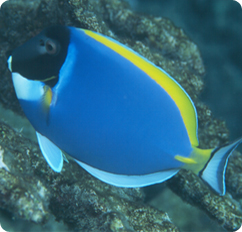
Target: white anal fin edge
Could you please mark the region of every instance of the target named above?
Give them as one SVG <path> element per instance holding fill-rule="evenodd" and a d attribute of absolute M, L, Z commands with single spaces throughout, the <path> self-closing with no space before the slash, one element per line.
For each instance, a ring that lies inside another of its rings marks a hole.
<path fill-rule="evenodd" d="M 56 172 L 61 172 L 63 165 L 63 158 L 62 151 L 52 142 L 49 139 L 37 132 L 36 133 L 37 137 L 39 145 L 39 146 L 44 157 L 51 168 Z"/>
<path fill-rule="evenodd" d="M 224 195 L 226 191 L 225 180 L 225 175 L 228 159 L 231 154 L 242 141 L 242 137 L 235 141 L 222 147 L 216 148 L 213 151 L 210 159 L 207 163 L 204 168 L 200 173 L 200 177 L 212 187 L 218 194 L 223 195 Z"/>
<path fill-rule="evenodd" d="M 82 162 L 77 160 L 75 160 L 79 165 L 92 175 L 102 181 L 108 184 L 113 185 L 117 187 L 121 187 L 132 188 L 142 187 L 146 186 L 160 183 L 165 181 L 175 175 L 179 170 L 178 169 L 174 169 L 143 175 L 126 175 L 110 173 L 93 167 Z"/>

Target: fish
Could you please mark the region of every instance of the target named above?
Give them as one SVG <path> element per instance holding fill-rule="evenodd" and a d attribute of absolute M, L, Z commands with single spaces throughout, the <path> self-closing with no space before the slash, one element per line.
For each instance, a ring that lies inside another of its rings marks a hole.
<path fill-rule="evenodd" d="M 224 195 L 226 191 L 225 180 L 225 173 L 229 157 L 236 147 L 242 142 L 242 138 L 220 147 L 209 149 L 200 149 L 197 133 L 198 126 L 196 109 L 192 100 L 180 84 L 165 71 L 125 45 L 105 35 L 85 29 L 59 25 L 55 25 L 45 29 L 22 45 L 13 50 L 8 59 L 8 65 L 17 97 L 26 116 L 35 129 L 40 149 L 49 166 L 56 172 L 61 172 L 66 153 L 72 158 L 84 169 L 99 180 L 114 186 L 130 188 L 141 187 L 161 183 L 172 177 L 182 169 L 190 170 L 197 175 L 219 195 Z"/>

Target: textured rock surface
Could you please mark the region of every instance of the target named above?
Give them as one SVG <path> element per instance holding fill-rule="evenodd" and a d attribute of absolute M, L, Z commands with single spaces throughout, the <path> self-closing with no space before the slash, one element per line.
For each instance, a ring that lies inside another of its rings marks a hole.
<path fill-rule="evenodd" d="M 48 166 L 41 154 L 37 144 L 23 137 L 5 124 L 0 122 L 0 195 L 0 207 L 9 211 L 15 216 L 32 222 L 44 224 L 52 213 L 58 220 L 63 220 L 71 229 L 79 231 L 155 231 L 179 231 L 171 222 L 167 214 L 146 205 L 143 202 L 144 195 L 140 189 L 133 189 L 117 188 L 106 184 L 98 180 L 91 176 L 72 161 L 65 163 L 61 174 L 54 173 Z"/>
<path fill-rule="evenodd" d="M 193 100 L 197 108 L 199 123 L 199 129 L 198 133 L 201 147 L 210 148 L 222 144 L 228 140 L 228 132 L 224 122 L 214 119 L 210 110 L 203 103 L 199 102 L 198 97 L 203 87 L 202 77 L 205 71 L 198 47 L 186 36 L 182 29 L 176 27 L 168 19 L 138 15 L 132 12 L 125 2 L 114 0 L 89 1 L 85 0 L 72 0 L 28 1 L 15 0 L 4 3 L 0 11 L 0 101 L 6 108 L 14 111 L 21 115 L 23 114 L 16 99 L 9 72 L 6 65 L 8 51 L 23 43 L 47 26 L 55 24 L 62 24 L 91 29 L 112 37 L 132 48 L 172 75 L 185 89 Z M 73 162 L 65 165 L 60 175 L 52 172 L 42 157 L 36 144 L 15 132 L 1 122 L 0 127 L 1 138 L 0 139 L 1 153 L 4 157 L 3 161 L 11 171 L 0 168 L 1 185 L 0 190 L 0 207 L 6 209 L 16 216 L 39 223 L 45 223 L 51 213 L 59 220 L 63 220 L 70 228 L 83 231 L 150 231 L 177 231 L 176 227 L 171 223 L 166 213 L 158 211 L 144 204 L 141 189 L 122 189 L 107 185 L 93 178 Z M 227 180 L 228 192 L 225 197 L 220 197 L 213 193 L 198 177 L 184 170 L 168 182 L 169 187 L 186 201 L 202 209 L 226 229 L 231 230 L 238 228 L 242 221 L 239 204 L 241 196 L 241 187 L 239 175 L 241 168 L 241 155 L 236 152 L 236 158 L 232 157 L 228 167 Z M 230 197 L 230 194 L 235 197 L 236 201 Z"/>

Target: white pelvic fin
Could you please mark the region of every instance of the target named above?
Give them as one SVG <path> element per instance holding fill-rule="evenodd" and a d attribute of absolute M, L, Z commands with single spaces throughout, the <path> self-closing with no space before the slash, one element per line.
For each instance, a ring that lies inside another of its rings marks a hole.
<path fill-rule="evenodd" d="M 102 181 L 111 185 L 113 185 L 119 187 L 133 188 L 146 186 L 163 182 L 168 179 L 175 175 L 175 174 L 180 170 L 176 169 L 149 174 L 143 175 L 127 175 L 115 174 L 100 170 L 90 166 L 80 161 L 76 160 L 75 160 L 79 165 L 92 175 Z"/>
<path fill-rule="evenodd" d="M 40 148 L 43 155 L 50 167 L 56 172 L 61 172 L 63 165 L 63 155 L 61 150 L 52 142 L 49 139 L 37 132 L 36 133 L 37 137 Z"/>
<path fill-rule="evenodd" d="M 200 174 L 201 178 L 211 186 L 215 191 L 221 195 L 224 195 L 226 191 L 225 180 L 225 175 L 228 159 L 231 154 L 242 141 L 242 138 L 239 139 L 227 145 L 217 148 L 215 148 L 212 154 L 210 159 L 203 170 L 202 170 Z"/>
<path fill-rule="evenodd" d="M 69 161 L 64 153 L 62 151 L 63 160 L 68 163 L 69 163 Z"/>

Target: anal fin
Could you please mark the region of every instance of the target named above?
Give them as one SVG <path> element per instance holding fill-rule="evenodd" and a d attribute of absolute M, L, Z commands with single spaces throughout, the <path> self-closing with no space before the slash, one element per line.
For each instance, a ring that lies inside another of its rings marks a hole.
<path fill-rule="evenodd" d="M 155 184 L 161 183 L 165 181 L 175 175 L 179 170 L 180 169 L 173 169 L 149 174 L 141 175 L 132 175 L 116 174 L 104 171 L 93 167 L 89 165 L 75 159 L 76 162 L 83 168 L 92 175 L 102 181 L 108 184 L 110 184 L 119 187 L 133 188 L 142 187 Z"/>

